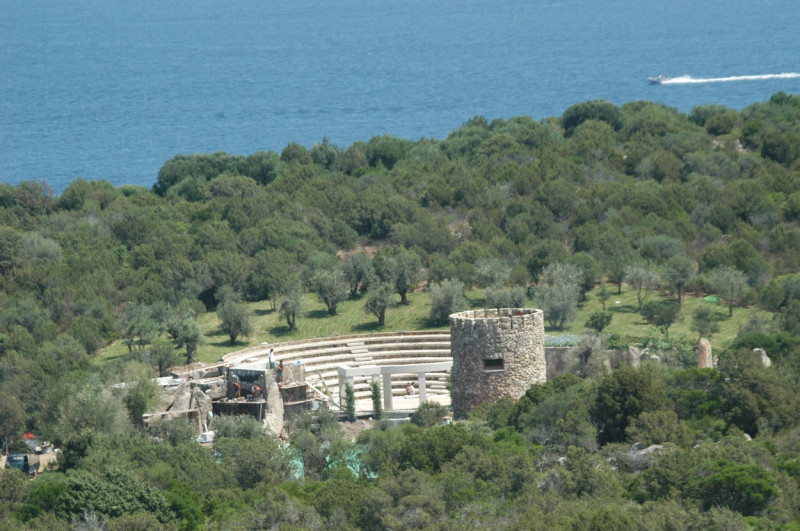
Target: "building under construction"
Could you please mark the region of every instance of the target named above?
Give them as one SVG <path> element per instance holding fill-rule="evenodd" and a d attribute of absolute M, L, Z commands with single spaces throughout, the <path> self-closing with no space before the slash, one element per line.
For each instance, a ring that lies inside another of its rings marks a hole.
<path fill-rule="evenodd" d="M 278 435 L 283 431 L 284 421 L 318 404 L 321 397 L 305 382 L 305 371 L 302 364 L 287 365 L 270 369 L 267 362 L 255 362 L 250 364 L 232 365 L 220 364 L 180 373 L 175 373 L 170 377 L 157 379 L 162 390 L 160 403 L 157 411 L 143 416 L 147 426 L 160 419 L 188 418 L 201 433 L 209 433 L 214 415 L 250 415 L 263 424 L 268 432 Z"/>

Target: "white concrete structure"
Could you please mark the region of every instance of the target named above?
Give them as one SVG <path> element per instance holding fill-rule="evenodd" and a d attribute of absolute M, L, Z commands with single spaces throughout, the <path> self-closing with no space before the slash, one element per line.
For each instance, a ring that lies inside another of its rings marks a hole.
<path fill-rule="evenodd" d="M 337 368 L 339 376 L 339 393 L 340 401 L 345 395 L 345 387 L 348 383 L 353 388 L 356 377 L 369 378 L 374 382 L 379 381 L 382 376 L 383 382 L 382 393 L 385 411 L 393 411 L 392 376 L 415 374 L 418 382 L 419 404 L 424 404 L 427 400 L 426 373 L 446 371 L 451 369 L 453 361 L 442 361 L 441 362 L 395 365 L 368 365 L 357 367 L 350 367 L 346 365 L 339 365 Z"/>

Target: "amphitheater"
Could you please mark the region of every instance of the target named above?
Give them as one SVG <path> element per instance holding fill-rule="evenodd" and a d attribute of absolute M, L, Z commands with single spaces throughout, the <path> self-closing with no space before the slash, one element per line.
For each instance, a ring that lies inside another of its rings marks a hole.
<path fill-rule="evenodd" d="M 450 394 L 447 388 L 447 381 L 452 363 L 450 330 L 382 333 L 363 335 L 348 335 L 261 345 L 226 354 L 221 361 L 225 366 L 244 366 L 267 363 L 269 349 L 274 349 L 276 363 L 282 360 L 288 367 L 302 365 L 306 383 L 322 395 L 328 395 L 335 404 L 343 403 L 342 384 L 344 377 L 355 390 L 357 411 L 363 413 L 372 410 L 370 384 L 383 372 L 384 404 L 390 404 L 385 410 L 402 411 L 412 410 L 425 400 L 435 401 L 443 405 L 450 405 Z M 414 396 L 406 396 L 406 386 L 410 382 L 418 389 Z M 387 399 L 386 388 L 391 388 L 391 394 Z M 339 377 L 347 372 L 348 376 Z M 420 367 L 426 368 L 422 373 Z"/>
<path fill-rule="evenodd" d="M 446 406 L 454 405 L 453 418 L 464 418 L 477 403 L 502 397 L 517 399 L 534 383 L 549 381 L 558 375 L 595 365 L 609 370 L 621 363 L 638 364 L 643 355 L 635 348 L 618 351 L 592 351 L 580 346 L 546 347 L 541 310 L 530 309 L 504 309 L 500 311 L 464 312 L 452 315 L 451 329 L 439 330 L 346 335 L 259 345 L 226 354 L 214 365 L 199 364 L 174 371 L 170 377 L 158 378 L 163 400 L 158 410 L 145 416 L 154 418 L 187 416 L 203 430 L 207 412 L 198 410 L 206 402 L 214 414 L 249 414 L 263 422 L 272 433 L 280 435 L 285 419 L 326 402 L 330 407 L 343 411 L 346 383 L 355 390 L 356 414 L 363 418 L 373 415 L 372 383 L 380 383 L 384 411 L 389 416 L 404 418 L 428 400 Z M 284 362 L 283 378 L 278 382 L 278 371 L 269 368 L 269 353 L 272 348 L 276 362 Z M 236 385 L 255 383 L 261 386 L 258 394 L 239 394 Z M 417 389 L 410 396 L 406 391 L 410 383 Z M 455 344 L 456 359 L 451 355 Z M 457 396 L 452 402 L 451 389 Z"/>

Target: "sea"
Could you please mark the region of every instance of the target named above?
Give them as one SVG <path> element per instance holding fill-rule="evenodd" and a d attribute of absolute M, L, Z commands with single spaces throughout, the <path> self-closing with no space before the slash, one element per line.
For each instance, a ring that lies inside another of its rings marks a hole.
<path fill-rule="evenodd" d="M 75 177 L 151 188 L 164 162 L 176 155 L 219 151 L 247 155 L 262 150 L 279 152 L 292 141 L 309 147 L 325 139 L 343 149 L 355 142 L 386 134 L 408 139 L 443 138 L 475 115 L 493 119 L 526 115 L 538 120 L 562 114 L 571 104 L 602 98 L 619 105 L 636 100 L 655 101 L 688 113 L 696 105 L 719 104 L 739 110 L 781 91 L 800 94 L 800 4 L 795 0 L 667 0 L 656 2 L 617 0 L 143 0 L 0 0 L 0 182 L 45 181 L 59 194 Z M 671 82 L 653 85 L 646 78 L 662 75 Z"/>

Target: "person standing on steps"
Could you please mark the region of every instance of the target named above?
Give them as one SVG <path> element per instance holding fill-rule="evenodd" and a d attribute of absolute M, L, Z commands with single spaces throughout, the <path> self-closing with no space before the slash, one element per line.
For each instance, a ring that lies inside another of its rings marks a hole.
<path fill-rule="evenodd" d="M 268 355 L 269 367 L 271 369 L 275 369 L 275 364 L 274 349 L 272 348 L 271 347 Z"/>
<path fill-rule="evenodd" d="M 278 383 L 279 387 L 284 385 L 284 370 L 285 368 L 283 360 L 280 360 L 277 367 L 276 375 L 276 379 Z"/>

